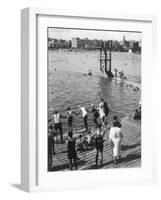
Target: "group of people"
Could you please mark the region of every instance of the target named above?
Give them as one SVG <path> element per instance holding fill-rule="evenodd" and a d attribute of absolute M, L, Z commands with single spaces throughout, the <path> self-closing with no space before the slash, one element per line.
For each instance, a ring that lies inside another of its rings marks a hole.
<path fill-rule="evenodd" d="M 116 164 L 120 161 L 121 157 L 121 142 L 122 138 L 121 125 L 120 121 L 119 121 L 117 116 L 114 116 L 113 119 L 112 126 L 111 126 L 109 131 L 109 135 L 108 136 L 108 131 L 106 127 L 101 124 L 97 124 L 97 128 L 96 131 L 92 133 L 91 131 L 87 132 L 87 133 L 83 138 L 82 134 L 78 139 L 73 138 L 73 132 L 71 131 L 69 131 L 68 135 L 67 144 L 68 156 L 70 169 L 72 170 L 73 166 L 72 164 L 74 164 L 76 170 L 78 169 L 78 165 L 77 160 L 78 160 L 77 151 L 78 151 L 80 147 L 79 148 L 80 143 L 85 149 L 92 145 L 93 146 L 94 146 L 96 150 L 95 163 L 96 169 L 98 166 L 98 162 L 99 156 L 100 154 L 100 167 L 104 166 L 103 165 L 103 158 L 104 144 L 105 140 L 109 137 L 110 143 L 112 150 L 113 154 L 113 158 L 114 164 Z"/>
<path fill-rule="evenodd" d="M 114 74 L 115 78 L 119 78 L 124 79 L 125 78 L 124 73 L 124 71 L 123 70 L 118 72 L 118 70 L 116 68 L 114 69 L 115 75 Z M 119 77 L 118 75 L 119 73 Z"/>
<path fill-rule="evenodd" d="M 139 107 L 135 110 L 134 119 L 137 120 L 141 120 L 141 105 L 139 105 Z"/>
<path fill-rule="evenodd" d="M 109 110 L 108 103 L 103 100 L 102 98 L 98 106 L 96 107 L 93 103 L 91 106 L 91 110 L 89 111 L 85 106 L 81 105 L 79 105 L 79 112 L 72 111 L 70 107 L 67 107 L 67 112 L 65 117 L 56 110 L 52 116 L 48 121 L 50 125 L 49 128 L 53 130 L 53 132 L 55 128 L 55 136 L 57 140 L 58 132 L 58 130 L 60 134 L 61 144 L 63 141 L 63 134 L 62 127 L 61 118 L 67 119 L 67 122 L 68 130 L 71 131 L 73 130 L 73 121 L 74 115 L 82 115 L 85 131 L 88 131 L 88 115 L 90 112 L 93 113 L 93 121 L 96 126 L 99 123 L 104 124 L 107 117 L 109 113 Z"/>
<path fill-rule="evenodd" d="M 79 112 L 72 111 L 69 106 L 67 109 L 67 114 L 68 115 L 64 116 L 57 111 L 55 111 L 53 116 L 49 120 L 49 129 L 48 133 L 49 133 L 48 145 L 49 165 L 51 165 L 52 161 L 52 155 L 55 154 L 54 141 L 57 140 L 58 131 L 59 130 L 61 143 L 63 142 L 63 133 L 62 129 L 61 118 L 66 118 L 68 127 L 68 137 L 66 141 L 67 145 L 68 156 L 70 169 L 72 170 L 74 164 L 76 171 L 78 167 L 77 161 L 78 161 L 77 151 L 82 149 L 86 150 L 92 146 L 96 149 L 96 153 L 95 162 L 97 168 L 99 155 L 101 156 L 100 161 L 100 166 L 104 165 L 103 164 L 103 156 L 104 142 L 108 136 L 109 132 L 109 138 L 111 142 L 111 145 L 113 153 L 114 163 L 116 164 L 121 157 L 121 141 L 122 137 L 121 128 L 121 124 L 119 121 L 117 116 L 113 117 L 112 125 L 109 130 L 105 124 L 107 118 L 109 113 L 109 108 L 108 103 L 103 100 L 102 98 L 98 106 L 92 104 L 90 111 L 88 109 L 81 105 L 79 107 Z M 84 128 L 85 135 L 80 134 L 78 138 L 73 138 L 73 116 L 81 114 L 84 124 L 85 130 Z M 90 112 L 93 114 L 93 121 L 96 127 L 96 131 L 92 132 L 88 127 L 88 113 Z M 53 138 L 54 135 L 54 140 Z"/>

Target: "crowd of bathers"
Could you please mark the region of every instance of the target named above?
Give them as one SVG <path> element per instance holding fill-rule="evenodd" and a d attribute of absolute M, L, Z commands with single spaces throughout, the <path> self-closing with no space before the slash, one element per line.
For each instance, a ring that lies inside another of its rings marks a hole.
<path fill-rule="evenodd" d="M 126 79 L 126 77 L 124 75 L 124 71 L 123 70 L 118 72 L 118 69 L 115 68 L 114 71 L 115 72 L 114 77 L 117 78 Z M 118 76 L 118 74 L 119 74 L 119 75 Z"/>
<path fill-rule="evenodd" d="M 78 108 L 78 112 L 74 111 L 69 107 L 67 107 L 67 111 L 65 116 L 61 114 L 56 110 L 52 116 L 48 121 L 49 125 L 48 134 L 49 132 L 48 141 L 48 145 L 49 167 L 53 166 L 52 165 L 52 157 L 55 153 L 55 143 L 58 139 L 58 132 L 60 135 L 60 142 L 63 143 L 63 131 L 62 127 L 61 118 L 67 119 L 68 133 L 68 138 L 66 139 L 67 147 L 67 156 L 69 160 L 69 166 L 72 171 L 74 163 L 75 169 L 79 169 L 78 168 L 77 160 L 79 159 L 77 153 L 78 151 L 87 150 L 94 147 L 96 150 L 96 155 L 95 162 L 96 168 L 98 165 L 98 158 L 101 154 L 100 165 L 101 167 L 103 164 L 103 156 L 104 142 L 106 139 L 109 132 L 109 138 L 111 142 L 111 147 L 112 147 L 114 163 L 116 164 L 121 158 L 121 138 L 122 140 L 121 124 L 117 116 L 114 116 L 113 119 L 112 126 L 106 124 L 108 115 L 110 110 L 107 102 L 101 99 L 97 107 L 92 103 L 90 110 L 81 104 Z M 81 114 L 84 125 L 83 134 L 80 133 L 78 137 L 76 138 L 73 137 L 73 119 L 74 115 L 79 115 Z M 88 126 L 88 114 L 92 112 L 93 120 L 94 125 L 95 123 L 96 130 L 92 132 Z"/>
<path fill-rule="evenodd" d="M 78 112 L 73 111 L 70 107 L 67 107 L 67 111 L 65 116 L 61 114 L 56 110 L 55 109 L 54 113 L 48 121 L 49 123 L 49 127 L 50 129 L 54 127 L 51 126 L 54 126 L 56 139 L 57 139 L 58 134 L 58 130 L 60 134 L 60 139 L 62 143 L 63 141 L 63 137 L 62 124 L 61 119 L 63 118 L 67 119 L 67 122 L 68 130 L 71 131 L 73 130 L 73 121 L 74 115 L 81 115 L 83 120 L 84 128 L 85 131 L 88 131 L 88 115 L 89 113 L 93 113 L 93 121 L 96 126 L 101 123 L 103 126 L 105 122 L 109 113 L 109 108 L 108 103 L 103 100 L 105 99 L 101 99 L 99 105 L 97 106 L 96 107 L 93 103 L 90 110 L 85 107 L 86 106 L 80 105 L 78 107 Z"/>

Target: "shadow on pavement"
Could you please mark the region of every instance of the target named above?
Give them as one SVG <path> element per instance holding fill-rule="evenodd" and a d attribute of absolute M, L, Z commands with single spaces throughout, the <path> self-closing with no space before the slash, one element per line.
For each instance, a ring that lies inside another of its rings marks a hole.
<path fill-rule="evenodd" d="M 69 169 L 69 163 L 64 163 L 64 164 L 56 166 L 49 167 L 48 170 L 51 171 L 59 171 L 67 169 Z M 79 168 L 79 166 L 83 165 L 88 161 L 85 161 L 81 160 L 77 162 L 78 166 L 78 170 Z M 74 163 L 73 165 L 73 169 L 76 169 L 74 167 Z"/>
<path fill-rule="evenodd" d="M 127 150 L 132 149 L 142 144 L 138 143 L 137 144 L 129 145 L 122 145 L 121 148 L 122 151 L 126 151 Z"/>

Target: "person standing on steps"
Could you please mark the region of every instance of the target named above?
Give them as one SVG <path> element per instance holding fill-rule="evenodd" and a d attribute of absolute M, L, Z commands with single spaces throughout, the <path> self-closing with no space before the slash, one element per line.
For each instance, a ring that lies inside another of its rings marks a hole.
<path fill-rule="evenodd" d="M 71 131 L 70 130 L 68 134 L 67 145 L 68 155 L 69 163 L 69 167 L 71 171 L 73 167 L 72 164 L 72 160 L 74 163 L 74 165 L 76 170 L 78 169 L 77 162 L 77 156 L 76 143 L 75 139 L 73 137 L 73 132 Z"/>
<path fill-rule="evenodd" d="M 88 113 L 89 111 L 85 108 L 86 107 L 81 105 L 79 106 L 80 112 L 77 114 L 80 114 L 81 112 L 83 120 L 86 131 L 88 131 Z"/>
<path fill-rule="evenodd" d="M 99 124 L 98 123 L 97 128 L 95 139 L 96 156 L 96 169 L 98 166 L 98 162 L 99 154 L 101 154 L 100 165 L 102 168 L 103 160 L 103 152 L 105 137 L 105 130 L 103 129 L 101 124 Z"/>
<path fill-rule="evenodd" d="M 63 116 L 56 110 L 54 113 L 54 114 L 49 120 L 49 122 L 53 120 L 55 130 L 56 134 L 56 138 L 57 140 L 58 131 L 59 129 L 61 143 L 63 143 L 63 134 L 62 127 L 61 118 L 67 118 Z"/>
<path fill-rule="evenodd" d="M 118 160 L 119 162 L 121 158 L 121 143 L 123 135 L 122 136 L 121 128 L 119 128 L 117 123 L 114 120 L 113 122 L 113 127 L 111 127 L 109 134 L 109 138 L 111 142 L 111 144 L 113 155 L 114 164 L 117 164 Z"/>
<path fill-rule="evenodd" d="M 103 97 L 100 101 L 99 106 L 99 113 L 103 126 L 105 123 L 105 119 L 106 121 L 110 110 L 109 109 L 108 103 L 104 101 Z"/>
<path fill-rule="evenodd" d="M 97 108 L 96 108 L 94 104 L 92 104 L 91 107 L 92 107 L 91 111 L 93 114 L 93 121 L 96 126 L 98 125 L 98 121 L 97 121 L 99 116 L 99 112 Z"/>
<path fill-rule="evenodd" d="M 69 130 L 70 131 L 72 131 L 73 125 L 72 127 L 73 121 L 73 114 L 78 115 L 73 111 L 72 111 L 70 107 L 67 107 L 67 122 Z"/>

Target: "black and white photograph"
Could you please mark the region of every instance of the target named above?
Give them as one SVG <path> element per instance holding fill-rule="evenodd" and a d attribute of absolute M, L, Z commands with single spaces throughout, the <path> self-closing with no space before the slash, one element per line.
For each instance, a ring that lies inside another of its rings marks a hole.
<path fill-rule="evenodd" d="M 141 103 L 141 66 L 142 44 L 142 33 L 134 30 L 129 31 L 123 30 L 100 30 L 54 27 L 47 27 L 48 61 L 48 75 L 47 79 L 48 95 L 47 93 L 48 101 L 48 158 L 47 162 L 48 168 L 48 172 L 77 170 L 95 170 L 119 168 L 136 168 L 141 167 Z"/>

